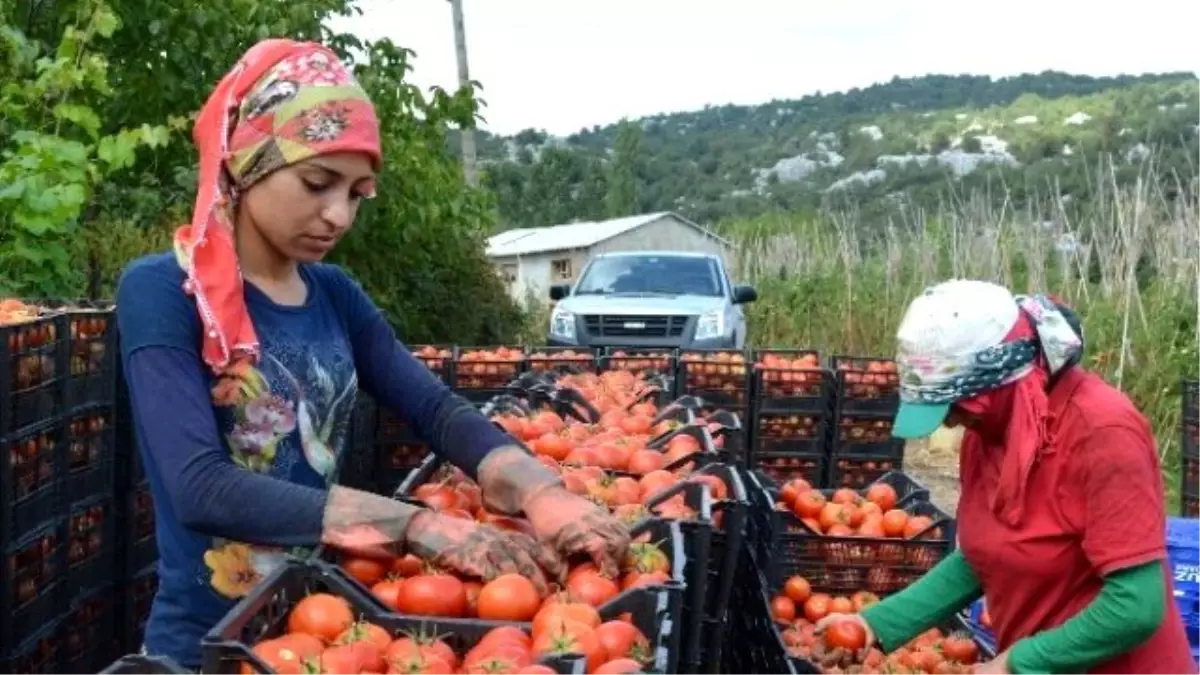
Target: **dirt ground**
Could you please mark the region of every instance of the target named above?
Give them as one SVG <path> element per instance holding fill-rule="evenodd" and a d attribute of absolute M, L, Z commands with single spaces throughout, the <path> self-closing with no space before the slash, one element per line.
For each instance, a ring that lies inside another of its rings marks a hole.
<path fill-rule="evenodd" d="M 916 478 L 930 489 L 932 501 L 941 509 L 951 515 L 955 513 L 959 497 L 958 462 L 958 446 L 962 433 L 943 429 L 928 439 L 909 442 L 906 448 L 904 470 Z"/>

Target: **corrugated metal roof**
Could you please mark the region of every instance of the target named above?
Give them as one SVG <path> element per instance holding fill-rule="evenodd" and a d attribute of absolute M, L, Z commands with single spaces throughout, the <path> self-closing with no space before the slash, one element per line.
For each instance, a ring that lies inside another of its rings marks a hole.
<path fill-rule="evenodd" d="M 486 254 L 490 257 L 510 257 L 562 250 L 583 249 L 664 217 L 671 216 L 706 233 L 724 243 L 728 242 L 696 224 L 671 212 L 653 213 L 594 222 L 582 222 L 539 228 L 519 228 L 500 233 L 488 239 Z"/>

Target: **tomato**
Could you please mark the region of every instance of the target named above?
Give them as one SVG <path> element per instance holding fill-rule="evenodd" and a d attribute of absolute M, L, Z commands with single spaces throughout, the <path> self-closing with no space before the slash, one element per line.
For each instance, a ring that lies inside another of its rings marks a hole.
<path fill-rule="evenodd" d="M 394 610 L 398 610 L 399 606 L 400 598 L 404 586 L 405 580 L 401 579 L 388 579 L 380 582 L 371 587 L 372 594 L 385 605 Z"/>
<path fill-rule="evenodd" d="M 832 648 L 840 647 L 844 649 L 856 651 L 866 646 L 867 638 L 867 633 L 860 620 L 848 619 L 836 621 L 825 627 L 824 638 L 827 645 Z"/>
<path fill-rule="evenodd" d="M 288 619 L 288 632 L 308 633 L 327 643 L 331 642 L 354 623 L 354 617 L 348 601 L 327 593 L 315 593 L 300 600 L 292 610 Z"/>
<path fill-rule="evenodd" d="M 839 488 L 833 493 L 831 501 L 838 504 L 857 504 L 861 498 L 855 491 L 848 488 Z"/>
<path fill-rule="evenodd" d="M 836 596 L 831 601 L 829 605 L 829 612 L 837 614 L 848 614 L 854 612 L 854 606 L 850 599 L 844 596 Z"/>
<path fill-rule="evenodd" d="M 810 518 L 814 519 L 818 518 L 826 504 L 826 500 L 823 494 L 815 490 L 811 490 L 802 493 L 798 496 L 792 506 L 793 513 L 801 518 Z M 816 531 L 820 531 L 819 527 Z"/>
<path fill-rule="evenodd" d="M 269 668 L 282 675 L 299 675 L 304 672 L 303 665 L 303 660 L 298 653 L 279 640 L 266 640 L 254 646 L 251 652 L 257 657 Z M 247 662 L 242 664 L 241 672 L 246 675 L 258 672 L 254 666 Z"/>
<path fill-rule="evenodd" d="M 645 475 L 657 470 L 661 469 L 666 465 L 666 460 L 663 454 L 653 450 L 635 450 L 629 457 L 627 464 L 627 470 L 631 473 L 639 475 Z"/>
<path fill-rule="evenodd" d="M 320 664 L 321 672 L 328 673 L 347 673 L 356 674 L 361 671 L 363 665 L 359 655 L 352 645 L 344 645 L 342 646 L 332 646 L 326 649 L 320 656 Z"/>
<path fill-rule="evenodd" d="M 978 657 L 978 648 L 973 639 L 967 634 L 956 632 L 947 637 L 942 643 L 942 653 L 946 659 L 965 664 L 974 664 Z"/>
<path fill-rule="evenodd" d="M 298 654 L 302 663 L 312 659 L 317 659 L 326 646 L 320 639 L 308 634 L 302 633 L 287 633 L 275 640 Z"/>
<path fill-rule="evenodd" d="M 435 656 L 428 656 L 422 657 L 418 656 L 390 662 L 388 673 L 401 674 L 425 674 L 450 675 L 454 673 L 453 667 L 442 659 Z M 353 672 L 351 671 L 333 671 L 325 670 L 326 673 L 341 672 Z"/>
<path fill-rule="evenodd" d="M 893 509 L 897 500 L 897 495 L 895 489 L 890 485 L 880 482 L 876 482 L 869 486 L 866 492 L 866 500 L 876 505 L 884 511 Z"/>
<path fill-rule="evenodd" d="M 453 668 L 458 665 L 458 659 L 452 648 L 446 642 L 432 635 L 419 634 L 398 638 L 385 648 L 385 658 L 390 663 L 418 658 L 428 658 L 432 657 L 440 659 Z"/>
<path fill-rule="evenodd" d="M 441 511 L 458 507 L 457 495 L 453 489 L 442 484 L 423 484 L 414 491 L 413 497 L 422 502 L 432 510 Z"/>
<path fill-rule="evenodd" d="M 619 620 L 610 620 L 593 629 L 597 638 L 604 649 L 609 660 L 636 655 L 640 657 L 646 657 L 649 646 L 647 638 L 636 626 Z"/>
<path fill-rule="evenodd" d="M 904 538 L 910 539 L 919 535 L 932 526 L 933 522 L 930 517 L 917 515 L 909 518 L 906 523 L 902 534 Z"/>
<path fill-rule="evenodd" d="M 620 588 L 616 582 L 603 576 L 594 567 L 580 569 L 571 573 L 568 577 L 567 588 L 572 599 L 586 603 L 595 607 L 599 607 L 620 593 Z"/>
<path fill-rule="evenodd" d="M 644 669 L 637 661 L 627 658 L 614 659 L 602 664 L 590 672 L 596 675 L 619 675 L 637 673 L 641 673 Z"/>
<path fill-rule="evenodd" d="M 651 543 L 633 543 L 628 549 L 625 561 L 625 568 L 643 572 L 671 572 L 671 561 L 658 545 Z"/>
<path fill-rule="evenodd" d="M 671 581 L 671 577 L 665 572 L 658 571 L 645 573 L 640 572 L 636 570 L 631 570 L 621 579 L 621 589 L 625 590 L 636 587 L 667 584 Z"/>
<path fill-rule="evenodd" d="M 911 653 L 910 657 L 915 667 L 927 673 L 934 673 L 943 659 L 936 650 L 932 648 L 923 648 Z"/>
<path fill-rule="evenodd" d="M 829 502 L 822 507 L 818 517 L 818 521 L 826 532 L 835 525 L 849 526 L 849 511 L 841 504 Z"/>
<path fill-rule="evenodd" d="M 462 582 L 456 577 L 446 574 L 424 574 L 406 579 L 399 595 L 397 610 L 404 613 L 428 616 L 463 617 L 467 610 L 467 601 L 466 590 Z"/>
<path fill-rule="evenodd" d="M 860 612 L 865 608 L 876 603 L 880 600 L 877 595 L 868 591 L 858 591 L 852 595 L 851 600 L 854 612 Z"/>
<path fill-rule="evenodd" d="M 386 562 L 375 559 L 353 556 L 343 556 L 340 565 L 352 577 L 364 585 L 369 587 L 382 580 L 390 570 L 390 561 Z"/>
<path fill-rule="evenodd" d="M 419 558 L 412 554 L 408 554 L 396 560 L 393 564 L 392 569 L 393 573 L 403 577 L 408 577 L 420 574 L 424 566 L 423 561 Z"/>
<path fill-rule="evenodd" d="M 382 651 L 386 650 L 393 641 L 388 631 L 380 626 L 364 621 L 358 621 L 345 631 L 335 640 L 335 644 L 340 645 L 352 644 L 358 642 L 366 642 L 375 645 Z"/>
<path fill-rule="evenodd" d="M 688 481 L 695 482 L 704 484 L 708 486 L 712 495 L 713 501 L 722 501 L 728 499 L 728 487 L 724 481 L 720 477 L 709 474 L 694 474 Z"/>
<path fill-rule="evenodd" d="M 784 623 L 788 623 L 795 619 L 796 615 L 796 605 L 791 599 L 784 595 L 776 595 L 771 602 L 771 612 L 772 616 L 777 622 Z"/>
<path fill-rule="evenodd" d="M 605 660 L 605 649 L 600 643 L 592 628 L 580 623 L 567 620 L 550 626 L 547 631 L 536 637 L 533 644 L 533 653 L 538 656 L 575 654 L 582 655 L 586 658 L 588 672 L 594 672 Z"/>
<path fill-rule="evenodd" d="M 537 634 L 545 632 L 551 625 L 564 620 L 572 620 L 594 628 L 600 626 L 602 622 L 600 615 L 592 605 L 583 602 L 555 601 L 545 605 L 537 612 L 532 621 L 532 633 Z"/>
<path fill-rule="evenodd" d="M 642 500 L 644 502 L 677 483 L 678 479 L 674 474 L 662 469 L 658 469 L 645 474 L 639 481 Z"/>
<path fill-rule="evenodd" d="M 795 478 L 788 481 L 781 487 L 780 494 L 780 500 L 787 505 L 793 505 L 798 497 L 802 494 L 811 490 L 811 485 L 804 478 Z"/>
<path fill-rule="evenodd" d="M 909 519 L 908 513 L 900 509 L 892 509 L 885 512 L 881 523 L 884 534 L 888 537 L 899 537 L 903 535 Z"/>
<path fill-rule="evenodd" d="M 801 605 L 807 600 L 811 593 L 811 587 L 808 581 L 802 576 L 795 575 L 788 578 L 784 586 L 784 594 L 798 605 Z"/>
<path fill-rule="evenodd" d="M 476 648 L 489 646 L 506 643 L 513 643 L 528 649 L 531 645 L 531 640 L 529 635 L 517 626 L 506 625 L 495 628 L 491 630 L 477 643 Z"/>
<path fill-rule="evenodd" d="M 541 601 L 536 589 L 530 580 L 518 574 L 506 574 L 498 577 L 484 585 L 478 596 L 478 617 L 482 619 L 516 621 L 530 621 L 538 611 Z"/>
<path fill-rule="evenodd" d="M 804 615 L 807 620 L 815 623 L 828 614 L 830 610 L 830 604 L 832 599 L 828 594 L 822 593 L 813 593 L 804 604 L 803 611 Z"/>

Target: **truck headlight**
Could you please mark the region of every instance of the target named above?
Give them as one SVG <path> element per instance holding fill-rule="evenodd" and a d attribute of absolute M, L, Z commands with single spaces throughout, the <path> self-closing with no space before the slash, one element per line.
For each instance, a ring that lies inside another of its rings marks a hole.
<path fill-rule="evenodd" d="M 724 312 L 717 310 L 700 316 L 696 326 L 695 337 L 696 340 L 712 339 L 723 336 L 725 331 L 724 320 Z"/>
<path fill-rule="evenodd" d="M 572 312 L 559 308 L 555 308 L 552 313 L 550 324 L 550 332 L 552 336 L 564 339 L 574 340 L 576 333 L 575 316 Z"/>

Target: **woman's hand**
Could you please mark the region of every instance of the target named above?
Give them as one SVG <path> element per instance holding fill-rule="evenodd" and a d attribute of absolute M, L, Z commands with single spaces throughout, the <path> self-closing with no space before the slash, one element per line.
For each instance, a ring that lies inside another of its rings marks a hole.
<path fill-rule="evenodd" d="M 588 555 L 602 573 L 615 578 L 631 541 L 628 529 L 606 510 L 564 488 L 559 477 L 520 446 L 506 446 L 492 451 L 480 464 L 478 474 L 484 504 L 491 510 L 509 515 L 524 514 L 531 524 L 539 541 L 555 550 L 564 560 L 575 555 Z"/>
<path fill-rule="evenodd" d="M 560 582 L 565 576 L 565 567 L 553 551 L 523 534 L 481 525 L 471 520 L 444 515 L 433 511 L 422 510 L 413 517 L 406 534 L 407 551 L 436 565 L 488 581 L 504 574 L 515 573 L 530 579 L 543 597 L 548 592 L 547 573 Z"/>
<path fill-rule="evenodd" d="M 594 562 L 601 573 L 614 579 L 619 577 L 621 566 L 630 544 L 630 531 L 606 510 L 594 503 L 559 486 L 549 486 L 534 494 L 525 506 L 525 513 L 540 541 L 551 547 L 566 559 L 573 556 L 586 555 Z"/>
<path fill-rule="evenodd" d="M 819 638 L 830 625 L 844 621 L 847 621 L 859 624 L 865 632 L 866 638 L 865 646 L 855 655 L 856 659 L 860 661 L 865 657 L 867 653 L 876 643 L 876 638 L 870 626 L 862 616 L 857 614 L 832 613 L 814 623 L 814 635 Z"/>
<path fill-rule="evenodd" d="M 993 659 L 975 666 L 973 673 L 982 674 L 1007 675 L 1012 672 L 1009 667 L 1009 650 L 1006 650 Z"/>

